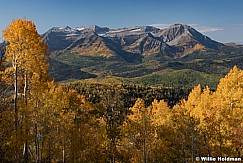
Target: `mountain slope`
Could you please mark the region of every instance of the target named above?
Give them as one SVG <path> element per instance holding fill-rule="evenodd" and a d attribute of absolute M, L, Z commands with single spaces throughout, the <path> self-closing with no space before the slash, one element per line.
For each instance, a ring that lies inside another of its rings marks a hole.
<path fill-rule="evenodd" d="M 181 70 L 175 70 L 171 72 L 167 72 L 160 74 L 156 74 L 145 76 L 140 77 L 131 79 L 133 82 L 142 83 L 148 85 L 166 85 L 164 86 L 172 85 L 182 87 L 192 88 L 200 83 L 202 87 L 208 86 L 211 88 L 216 89 L 216 87 L 219 81 L 220 77 L 219 75 L 211 75 L 201 72 L 193 70 L 188 69 L 185 69 Z"/>
<path fill-rule="evenodd" d="M 132 53 L 136 53 L 146 56 L 153 54 L 162 54 L 166 56 L 172 56 L 175 52 L 176 50 L 172 47 L 167 44 L 162 40 L 159 38 L 155 37 L 150 33 L 146 33 L 148 34 L 144 34 L 140 35 L 140 37 L 129 45 L 125 45 L 124 44 L 123 49 Z"/>
<path fill-rule="evenodd" d="M 187 25 L 178 24 L 174 24 L 168 28 L 163 30 L 159 33 L 159 36 L 169 45 L 177 47 L 182 51 L 184 51 L 190 48 L 194 48 L 195 46 L 199 46 L 203 47 L 199 49 L 208 48 L 216 50 L 220 50 L 220 49 L 225 46 L 223 44 L 212 40 L 208 37 L 200 33 L 193 28 Z"/>
<path fill-rule="evenodd" d="M 89 72 L 85 72 L 81 70 L 80 69 L 80 68 L 76 66 L 68 65 L 64 63 L 54 60 L 50 58 L 48 61 L 49 65 L 49 72 L 50 74 L 56 82 L 57 81 L 71 80 L 76 80 L 92 78 L 98 77 L 96 75 L 88 73 Z"/>
<path fill-rule="evenodd" d="M 85 36 L 87 37 L 82 37 L 74 41 L 71 45 L 67 47 L 67 50 L 71 50 L 78 53 L 79 54 L 85 56 L 96 56 L 107 57 L 107 58 L 116 56 L 116 53 L 106 45 L 106 41 L 101 37 L 95 33 L 94 32 L 90 32 Z"/>

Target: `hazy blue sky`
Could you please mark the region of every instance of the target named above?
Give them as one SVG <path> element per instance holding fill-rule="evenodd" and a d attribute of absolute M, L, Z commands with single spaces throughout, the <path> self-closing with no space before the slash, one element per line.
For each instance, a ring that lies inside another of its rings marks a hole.
<path fill-rule="evenodd" d="M 243 43 L 243 0 L 0 0 L 0 29 L 1 31 L 9 25 L 13 19 L 26 17 L 27 20 L 32 20 L 36 25 L 39 33 L 43 33 L 54 26 L 67 26 L 74 27 L 86 25 L 92 25 L 107 26 L 113 28 L 126 27 L 142 25 L 155 25 L 165 27 L 171 24 L 178 23 L 187 24 L 192 26 L 204 34 L 215 40 L 223 42 L 239 42 Z"/>

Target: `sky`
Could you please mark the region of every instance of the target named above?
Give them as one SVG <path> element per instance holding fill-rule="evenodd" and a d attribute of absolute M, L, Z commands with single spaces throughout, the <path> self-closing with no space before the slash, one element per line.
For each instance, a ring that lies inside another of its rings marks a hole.
<path fill-rule="evenodd" d="M 66 27 L 64 26 L 76 27 L 88 25 L 92 25 L 105 26 L 111 28 L 118 28 L 145 25 L 153 25 L 162 28 L 168 27 L 170 25 L 178 23 L 190 25 L 200 32 L 214 40 L 225 43 L 230 42 L 234 42 L 243 44 L 243 0 L 0 0 L 0 29 L 1 31 L 11 24 L 11 20 L 25 18 L 34 22 L 40 35 L 53 27 Z"/>

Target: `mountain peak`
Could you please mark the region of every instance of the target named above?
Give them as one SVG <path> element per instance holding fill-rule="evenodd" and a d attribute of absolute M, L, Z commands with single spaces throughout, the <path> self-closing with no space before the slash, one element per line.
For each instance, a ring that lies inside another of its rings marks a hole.
<path fill-rule="evenodd" d="M 174 24 L 167 28 L 162 31 L 160 37 L 163 38 L 164 42 L 172 46 L 176 46 L 180 48 L 178 49 L 183 49 L 183 51 L 186 49 L 191 48 L 198 44 L 212 49 L 216 49 L 216 50 L 223 46 L 224 45 L 212 40 L 206 36 L 205 36 L 199 32 L 195 29 L 190 26 L 182 24 Z"/>
<path fill-rule="evenodd" d="M 174 24 L 167 28 L 162 31 L 161 36 L 165 42 L 170 42 L 174 40 L 183 34 L 187 31 L 187 34 L 191 32 L 188 31 L 189 28 L 190 30 L 189 26 L 180 24 Z"/>
<path fill-rule="evenodd" d="M 177 23 L 170 26 L 171 27 L 181 27 L 185 25 L 178 23 Z"/>
<path fill-rule="evenodd" d="M 192 33 L 199 33 L 199 32 L 195 30 L 195 29 L 190 26 L 183 24 L 176 24 L 172 25 L 168 28 L 166 29 L 171 30 L 177 34 L 181 35 L 181 34 L 185 33 L 186 34 L 191 34 L 192 36 Z"/>
<path fill-rule="evenodd" d="M 98 34 L 102 34 L 108 32 L 109 30 L 109 28 L 107 27 L 101 27 L 97 25 L 91 25 L 89 26 L 83 26 L 75 28 L 76 30 L 81 31 L 90 31 L 94 32 Z"/>
<path fill-rule="evenodd" d="M 185 24 L 184 24 L 177 23 L 170 26 L 171 27 L 178 27 L 189 28 L 191 27 Z"/>
<path fill-rule="evenodd" d="M 67 26 L 63 29 L 67 30 L 71 30 L 72 28 L 68 26 Z"/>
<path fill-rule="evenodd" d="M 65 27 L 54 27 L 49 30 L 51 32 L 69 32 L 74 30 L 70 27 L 68 26 L 67 26 Z"/>
<path fill-rule="evenodd" d="M 183 24 L 175 24 L 173 25 L 172 25 L 166 29 L 172 29 L 181 31 L 181 33 L 185 32 L 187 30 L 192 30 L 197 31 L 190 26 Z"/>

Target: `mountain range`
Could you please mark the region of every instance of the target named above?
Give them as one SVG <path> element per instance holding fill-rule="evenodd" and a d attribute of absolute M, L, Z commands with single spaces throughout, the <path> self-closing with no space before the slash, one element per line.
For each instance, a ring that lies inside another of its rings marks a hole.
<path fill-rule="evenodd" d="M 210 49 L 219 50 L 223 48 L 224 44 L 212 40 L 208 37 L 203 35 L 188 25 L 175 24 L 165 29 L 160 29 L 150 26 L 141 26 L 128 28 L 112 29 L 107 27 L 89 26 L 74 28 L 67 27 L 63 28 L 54 27 L 43 34 L 45 40 L 48 44 L 51 51 L 70 51 L 75 52 L 83 56 L 99 56 L 109 58 L 111 57 L 116 58 L 123 59 L 129 62 L 132 62 L 139 58 L 151 55 L 159 55 L 165 58 L 177 58 L 197 50 L 201 50 Z"/>
<path fill-rule="evenodd" d="M 94 78 L 97 80 L 103 79 L 108 77 L 112 77 L 120 81 L 128 81 L 133 83 L 160 84 L 174 84 L 180 86 L 192 86 L 201 81 L 203 85 L 216 85 L 220 77 L 227 73 L 235 64 L 240 68 L 243 68 L 243 47 L 234 43 L 225 44 L 215 41 L 199 32 L 190 26 L 181 24 L 174 24 L 167 28 L 161 29 L 151 26 L 140 26 L 115 29 L 111 29 L 107 27 L 100 27 L 96 25 L 90 26 L 84 26 L 73 28 L 68 26 L 64 27 L 53 27 L 42 35 L 51 52 L 49 61 L 50 67 L 50 73 L 56 81 L 75 80 Z M 175 74 L 172 78 L 171 74 Z"/>

